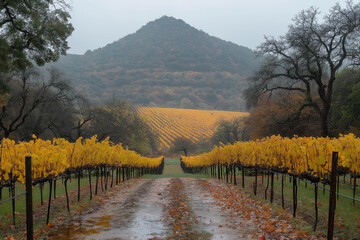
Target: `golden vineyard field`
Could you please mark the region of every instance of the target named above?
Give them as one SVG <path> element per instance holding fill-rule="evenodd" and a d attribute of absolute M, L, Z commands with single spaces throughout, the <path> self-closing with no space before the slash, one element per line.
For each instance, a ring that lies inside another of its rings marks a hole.
<path fill-rule="evenodd" d="M 217 123 L 222 120 L 228 120 L 240 117 L 245 117 L 249 113 L 239 112 L 207 110 L 181 109 L 172 108 L 142 107 L 137 109 L 141 116 L 148 122 L 154 133 L 159 138 L 160 148 L 161 150 L 168 149 L 172 146 L 174 140 L 178 138 L 185 138 L 195 142 L 210 138 L 213 134 L 216 128 Z"/>

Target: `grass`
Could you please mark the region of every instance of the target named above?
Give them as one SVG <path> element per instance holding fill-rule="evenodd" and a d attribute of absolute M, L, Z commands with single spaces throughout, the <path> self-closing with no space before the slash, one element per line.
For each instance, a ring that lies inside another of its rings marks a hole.
<path fill-rule="evenodd" d="M 147 174 L 141 177 L 144 179 L 161 178 L 176 178 L 185 177 L 204 178 L 208 178 L 209 176 L 201 173 L 197 174 L 184 173 L 180 165 L 180 160 L 178 159 L 166 159 L 164 163 L 164 167 L 163 174 L 161 175 L 151 175 Z"/>
<path fill-rule="evenodd" d="M 15 211 L 18 213 L 24 213 L 26 205 L 25 199 L 25 195 L 23 195 L 15 199 Z M 12 211 L 12 205 L 11 200 L 0 205 L 0 215 L 10 215 L 11 217 Z M 41 204 L 41 199 L 40 188 L 38 187 L 33 189 L 33 203 L 35 206 Z M 49 196 L 49 182 L 45 182 L 43 189 L 43 200 L 44 204 L 47 204 Z M 62 180 L 57 180 L 56 183 L 57 186 L 56 191 L 56 196 L 60 196 L 65 194 L 65 189 L 62 184 Z M 71 180 L 68 180 L 67 186 L 69 191 L 74 190 L 72 189 L 77 189 L 77 179 L 74 175 Z M 24 186 L 25 185 L 19 184 L 16 185 L 15 195 L 25 191 Z M 83 177 L 85 178 L 81 178 L 80 184 L 81 186 L 88 185 L 88 177 Z M 2 190 L 3 194 L 3 199 L 6 199 L 10 197 L 7 193 L 7 188 Z M 92 183 L 96 182 L 95 181 L 95 177 L 92 177 Z M 54 192 L 52 192 L 52 198 L 54 198 Z"/>

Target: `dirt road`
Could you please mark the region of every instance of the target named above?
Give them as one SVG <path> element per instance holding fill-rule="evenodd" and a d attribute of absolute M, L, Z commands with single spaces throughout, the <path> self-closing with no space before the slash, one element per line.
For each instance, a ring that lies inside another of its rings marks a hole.
<path fill-rule="evenodd" d="M 273 217 L 267 207 L 260 205 L 239 190 L 223 182 L 209 179 L 183 178 L 160 178 L 156 179 L 148 179 L 132 180 L 131 184 L 125 186 L 111 199 L 103 205 L 103 207 L 91 213 L 80 215 L 60 226 L 47 237 L 51 239 L 251 239 L 268 238 L 289 237 L 296 238 L 296 229 L 285 221 Z M 275 229 L 282 230 L 275 233 Z"/>

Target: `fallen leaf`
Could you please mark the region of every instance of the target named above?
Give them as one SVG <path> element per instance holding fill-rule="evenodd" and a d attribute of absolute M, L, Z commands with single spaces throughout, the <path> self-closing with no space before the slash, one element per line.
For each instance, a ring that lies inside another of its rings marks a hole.
<path fill-rule="evenodd" d="M 48 227 L 51 228 L 55 227 L 55 225 L 51 223 L 48 223 Z"/>

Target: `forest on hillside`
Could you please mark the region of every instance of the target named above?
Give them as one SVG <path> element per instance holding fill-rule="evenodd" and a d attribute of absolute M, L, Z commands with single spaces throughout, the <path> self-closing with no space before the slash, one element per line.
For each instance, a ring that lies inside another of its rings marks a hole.
<path fill-rule="evenodd" d="M 58 62 L 52 65 L 65 72 L 69 78 L 73 79 L 73 85 L 92 101 L 98 103 L 112 95 L 128 99 L 133 104 L 144 106 L 173 107 L 201 109 L 211 109 L 245 111 L 245 103 L 241 96 L 241 92 L 247 85 L 245 78 L 253 73 L 258 65 L 252 50 L 211 36 L 192 27 L 181 20 L 165 16 L 147 24 L 134 33 L 94 51 L 88 51 L 83 55 L 68 55 L 60 58 Z"/>

